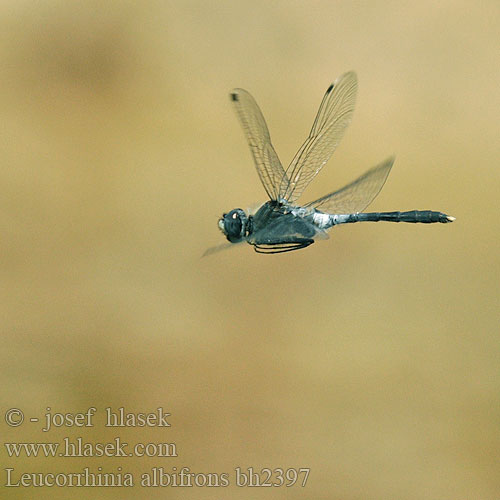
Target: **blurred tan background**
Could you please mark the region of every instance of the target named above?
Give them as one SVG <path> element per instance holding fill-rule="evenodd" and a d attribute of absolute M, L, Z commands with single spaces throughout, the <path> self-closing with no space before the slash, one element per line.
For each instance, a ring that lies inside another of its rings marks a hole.
<path fill-rule="evenodd" d="M 228 472 L 234 484 L 234 467 L 311 468 L 306 488 L 154 488 L 114 489 L 2 488 L 2 498 L 357 499 L 500 499 L 499 452 L 499 187 L 499 6 L 497 1 L 387 2 L 277 1 L 77 2 L 4 0 L 0 5 L 0 191 L 2 435 L 6 441 L 59 441 L 64 436 L 83 436 L 87 441 L 176 442 L 179 458 L 9 458 L 2 447 L 2 486 L 7 466 L 21 472 L 80 472 L 83 467 L 140 474 L 154 467 L 187 467 L 196 472 Z M 235 86 L 250 90 L 262 108 L 282 162 L 286 165 L 307 135 L 324 92 L 333 79 L 352 68 L 358 72 L 359 93 L 354 120 L 335 156 L 305 193 L 304 202 L 334 190 L 393 153 L 397 163 L 372 210 L 435 209 L 458 217 L 453 225 L 358 224 L 334 229 L 330 238 L 302 251 L 279 256 L 259 256 L 247 245 L 200 260 L 203 250 L 224 241 L 216 224 L 221 212 L 266 201 L 227 93 Z M 32 423 L 9 429 L 2 414 L 13 406 L 42 419 L 47 406 L 58 412 L 81 412 L 98 407 L 95 428 L 57 429 L 44 434 Z M 161 406 L 172 414 L 170 429 L 104 429 L 102 413 L 107 406 L 146 413 Z"/>

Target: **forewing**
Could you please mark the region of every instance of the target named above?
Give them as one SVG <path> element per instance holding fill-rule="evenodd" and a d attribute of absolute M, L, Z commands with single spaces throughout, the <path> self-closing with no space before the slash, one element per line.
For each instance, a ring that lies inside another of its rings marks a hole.
<path fill-rule="evenodd" d="M 315 208 L 323 212 L 333 214 L 349 214 L 363 211 L 375 198 L 378 194 L 383 186 L 391 170 L 395 158 L 391 157 L 382 163 L 368 171 L 351 183 L 338 190 L 307 204 L 306 206 Z"/>
<path fill-rule="evenodd" d="M 248 92 L 242 89 L 234 89 L 231 93 L 231 99 L 243 129 L 255 162 L 256 168 L 262 183 L 270 199 L 276 200 L 278 196 L 280 183 L 285 176 L 285 172 L 277 155 L 272 145 L 269 132 L 264 118 L 256 102 Z"/>
<path fill-rule="evenodd" d="M 291 162 L 281 183 L 279 196 L 292 203 L 299 198 L 307 186 L 327 162 L 337 147 L 351 120 L 354 109 L 357 89 L 357 78 L 355 72 L 348 72 L 339 77 L 327 90 L 322 101 L 312 128 L 308 137 Z"/>

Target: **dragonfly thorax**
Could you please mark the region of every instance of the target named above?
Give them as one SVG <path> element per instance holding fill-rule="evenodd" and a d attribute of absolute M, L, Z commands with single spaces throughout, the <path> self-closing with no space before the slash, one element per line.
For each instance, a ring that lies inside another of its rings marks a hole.
<path fill-rule="evenodd" d="M 224 234 L 229 242 L 236 243 L 242 241 L 248 234 L 250 226 L 250 222 L 249 218 L 243 210 L 238 208 L 230 211 L 230 212 L 223 214 L 222 218 L 218 220 L 218 225 L 223 234 Z"/>

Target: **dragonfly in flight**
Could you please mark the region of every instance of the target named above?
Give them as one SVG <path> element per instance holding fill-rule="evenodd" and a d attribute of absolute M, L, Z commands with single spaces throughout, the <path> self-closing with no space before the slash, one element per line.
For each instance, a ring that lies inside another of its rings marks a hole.
<path fill-rule="evenodd" d="M 371 169 L 349 184 L 305 205 L 298 205 L 297 201 L 305 189 L 328 161 L 340 142 L 353 115 L 357 89 L 357 78 L 355 72 L 348 72 L 339 77 L 326 91 L 309 135 L 285 171 L 272 144 L 265 120 L 254 98 L 244 89 L 234 89 L 230 96 L 251 151 L 259 177 L 269 198 L 254 214 L 248 214 L 240 208 L 233 209 L 219 219 L 218 226 L 229 242 L 207 250 L 204 256 L 237 243 L 246 242 L 252 245 L 256 252 L 270 254 L 289 252 L 307 247 L 313 243 L 316 238 L 327 237 L 326 231 L 335 225 L 367 221 L 376 222 L 381 221 L 419 223 L 450 223 L 456 219 L 439 211 L 423 210 L 384 212 L 363 212 L 379 193 L 387 178 L 394 162 L 394 156 Z"/>

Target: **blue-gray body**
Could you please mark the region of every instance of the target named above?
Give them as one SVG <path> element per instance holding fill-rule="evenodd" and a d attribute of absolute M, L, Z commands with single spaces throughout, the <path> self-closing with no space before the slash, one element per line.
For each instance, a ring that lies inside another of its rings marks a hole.
<path fill-rule="evenodd" d="M 377 222 L 382 221 L 416 223 L 448 223 L 455 219 L 440 212 L 428 210 L 417 210 L 407 211 L 358 213 L 346 214 L 329 214 L 310 207 L 291 206 L 283 200 L 281 202 L 269 201 L 263 204 L 254 215 L 250 215 L 242 226 L 243 232 L 238 233 L 249 243 L 253 245 L 258 252 L 265 253 L 279 253 L 306 247 L 313 243 L 315 238 L 335 225 L 359 222 Z M 231 211 L 227 216 L 232 217 Z"/>

